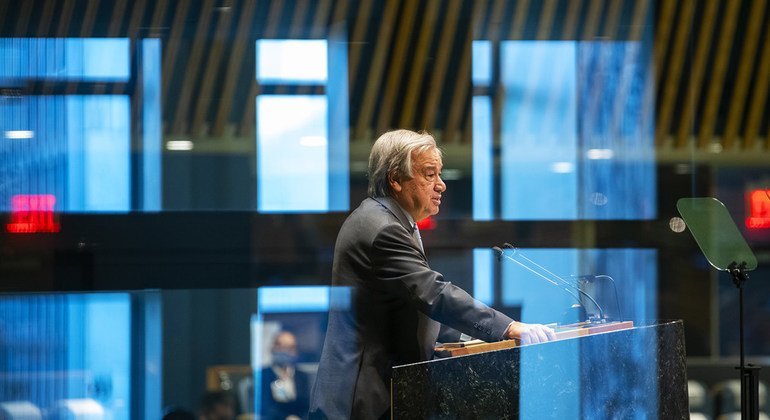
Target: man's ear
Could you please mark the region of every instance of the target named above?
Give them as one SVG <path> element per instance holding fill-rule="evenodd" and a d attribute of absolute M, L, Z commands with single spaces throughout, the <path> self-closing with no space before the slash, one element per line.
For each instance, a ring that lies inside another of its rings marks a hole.
<path fill-rule="evenodd" d="M 390 187 L 393 192 L 400 192 L 402 188 L 402 187 L 399 181 L 398 176 L 395 172 L 388 174 L 388 180 Z"/>

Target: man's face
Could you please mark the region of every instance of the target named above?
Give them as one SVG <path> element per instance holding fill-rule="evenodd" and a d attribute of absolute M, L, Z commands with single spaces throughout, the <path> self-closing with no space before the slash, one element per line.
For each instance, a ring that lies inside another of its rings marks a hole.
<path fill-rule="evenodd" d="M 438 213 L 441 202 L 441 196 L 446 187 L 440 176 L 443 164 L 437 149 L 433 149 L 420 154 L 412 153 L 412 178 L 407 180 L 401 179 L 391 179 L 390 184 L 395 198 L 404 209 L 411 214 L 415 221 L 419 221 L 427 217 Z"/>
<path fill-rule="evenodd" d="M 297 355 L 297 344 L 295 336 L 292 334 L 284 332 L 279 334 L 274 342 L 273 351 L 279 352 L 283 352 L 294 355 Z"/>

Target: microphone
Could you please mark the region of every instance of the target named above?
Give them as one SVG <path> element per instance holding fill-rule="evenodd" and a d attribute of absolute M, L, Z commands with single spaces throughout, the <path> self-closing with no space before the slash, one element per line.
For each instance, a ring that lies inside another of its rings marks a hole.
<path fill-rule="evenodd" d="M 517 264 L 544 280 L 561 289 L 571 295 L 582 307 L 582 303 L 577 294 L 572 291 L 573 289 L 592 302 L 599 312 L 599 318 L 604 321 L 604 312 L 601 306 L 597 303 L 595 299 L 585 292 L 554 273 L 536 263 L 523 255 L 512 245 L 504 242 L 503 247 L 510 249 L 520 258 L 529 263 L 528 265 L 506 254 L 501 248 L 496 246 L 492 248 L 496 252 L 498 261 L 501 261 L 505 258 Z M 543 271 L 538 273 L 537 269 Z"/>

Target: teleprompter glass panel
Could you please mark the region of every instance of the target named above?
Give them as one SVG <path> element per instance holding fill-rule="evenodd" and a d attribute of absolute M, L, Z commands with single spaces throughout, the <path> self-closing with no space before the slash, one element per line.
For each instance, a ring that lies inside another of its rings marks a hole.
<path fill-rule="evenodd" d="M 738 230 L 725 206 L 715 198 L 704 197 L 702 198 L 683 198 L 677 201 L 677 208 L 683 217 L 687 225 L 710 264 L 719 270 L 726 271 L 732 263 L 739 265 L 744 262 L 746 270 L 754 270 L 757 266 L 757 259 Z"/>

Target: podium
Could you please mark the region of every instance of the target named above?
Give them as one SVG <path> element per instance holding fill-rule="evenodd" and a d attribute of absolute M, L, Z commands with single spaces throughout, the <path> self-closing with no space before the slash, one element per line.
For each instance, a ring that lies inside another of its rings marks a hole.
<path fill-rule="evenodd" d="M 477 348 L 467 354 L 413 364 L 393 367 L 392 392 L 392 418 L 689 418 L 684 337 L 682 320 L 630 327 L 630 322 L 614 330 L 568 334 L 568 338 L 555 341 L 533 345 L 496 349 L 497 343 L 481 344 L 493 350 L 487 351 Z M 504 342 L 511 347 L 514 342 Z"/>

